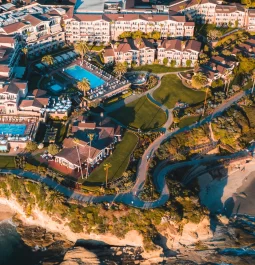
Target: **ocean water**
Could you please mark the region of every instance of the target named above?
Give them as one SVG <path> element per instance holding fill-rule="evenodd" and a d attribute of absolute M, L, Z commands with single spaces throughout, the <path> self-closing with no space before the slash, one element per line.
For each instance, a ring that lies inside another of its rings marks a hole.
<path fill-rule="evenodd" d="M 33 252 L 31 248 L 25 245 L 21 239 L 20 235 L 17 233 L 15 225 L 13 224 L 11 220 L 8 220 L 0 222 L 0 265 L 36 265 L 41 263 L 39 263 L 41 259 L 40 253 L 36 252 Z"/>

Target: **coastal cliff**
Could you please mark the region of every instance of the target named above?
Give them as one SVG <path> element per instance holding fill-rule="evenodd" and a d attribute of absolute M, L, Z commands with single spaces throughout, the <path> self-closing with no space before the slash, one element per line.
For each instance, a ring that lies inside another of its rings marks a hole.
<path fill-rule="evenodd" d="M 253 256 L 243 257 L 252 251 L 255 240 L 253 233 L 255 227 L 253 219 L 243 216 L 231 219 L 221 216 L 209 217 L 208 212 L 201 207 L 197 199 L 193 196 L 187 196 L 186 191 L 179 190 L 184 193 L 182 197 L 177 197 L 162 208 L 143 210 L 128 207 L 121 204 L 116 204 L 111 208 L 107 208 L 104 204 L 94 205 L 79 205 L 70 203 L 58 193 L 40 184 L 11 176 L 0 182 L 0 209 L 5 205 L 12 209 L 13 219 L 17 226 L 17 230 L 25 244 L 38 251 L 43 251 L 42 259 L 44 265 L 71 264 L 115 264 L 104 262 L 108 260 L 119 264 L 125 258 L 129 264 L 160 264 L 166 260 L 170 265 L 180 261 L 190 264 L 202 264 L 209 261 L 230 263 L 234 265 L 248 264 Z M 176 203 L 181 204 L 183 209 L 182 214 L 177 213 Z M 173 189 L 177 190 L 174 184 Z M 242 255 L 238 256 L 241 250 Z"/>

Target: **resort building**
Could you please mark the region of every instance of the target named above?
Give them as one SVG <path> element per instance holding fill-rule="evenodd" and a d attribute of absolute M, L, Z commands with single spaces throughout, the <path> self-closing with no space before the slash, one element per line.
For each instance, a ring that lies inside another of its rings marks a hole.
<path fill-rule="evenodd" d="M 107 48 L 103 55 L 105 63 L 113 63 L 113 61 L 118 62 L 126 62 L 128 65 L 129 68 L 132 64 L 139 66 L 140 65 L 150 64 L 154 63 L 155 58 L 156 48 L 154 40 L 150 39 L 140 38 L 142 39 L 135 39 L 129 38 L 127 39 L 126 39 L 122 42 L 112 47 Z"/>
<path fill-rule="evenodd" d="M 66 14 L 66 10 L 61 8 L 51 8 L 47 6 L 41 6 L 36 3 L 29 6 L 20 8 L 18 12 L 16 11 L 14 16 L 13 11 L 5 12 L 4 14 L 0 14 L 0 20 L 5 21 L 0 23 L 0 34 L 8 36 L 15 36 L 24 47 L 25 45 L 28 49 L 28 55 L 31 59 L 35 54 L 44 54 L 52 50 L 64 45 L 65 41 L 65 34 L 64 30 L 61 25 L 62 17 Z"/>
<path fill-rule="evenodd" d="M 254 10 L 248 9 L 243 5 L 237 3 L 223 4 L 216 0 L 203 0 L 199 1 L 195 0 L 186 0 L 182 1 L 178 1 L 174 2 L 169 5 L 169 12 L 175 12 L 186 15 L 189 18 L 199 23 L 204 24 L 215 24 L 219 27 L 223 26 L 236 27 L 244 27 L 248 30 L 254 30 Z"/>
<path fill-rule="evenodd" d="M 220 78 L 225 79 L 225 77 L 232 73 L 232 72 L 234 69 L 238 64 L 238 62 L 229 59 L 224 56 L 220 56 L 219 55 L 215 56 L 212 56 L 210 60 L 207 64 L 201 66 L 201 69 L 203 73 L 207 76 L 209 83 Z"/>
<path fill-rule="evenodd" d="M 71 130 L 73 135 L 73 137 L 66 138 L 63 143 L 63 148 L 55 157 L 55 162 L 74 170 L 76 169 L 79 171 L 87 165 L 92 168 L 99 164 L 106 157 L 111 154 L 114 144 L 121 140 L 121 134 L 119 125 L 117 127 L 105 125 L 98 126 L 95 122 L 90 122 L 83 118 L 84 117 L 79 117 L 74 123 Z"/>
<path fill-rule="evenodd" d="M 19 101 L 27 95 L 27 82 L 16 80 L 13 79 L 12 81 L 8 83 L 0 84 L 0 114 L 17 114 L 18 112 Z"/>
<path fill-rule="evenodd" d="M 112 40 L 118 40 L 119 35 L 125 32 L 134 32 L 139 30 L 147 34 L 156 31 L 160 32 L 162 37 L 183 38 L 189 38 L 193 36 L 195 26 L 194 22 L 187 22 L 186 17 L 182 15 L 174 16 L 170 16 L 167 14 L 162 15 L 160 14 L 124 14 L 120 13 L 118 14 L 74 14 L 72 17 L 64 18 L 66 35 L 66 41 L 73 43 L 80 40 L 92 42 L 96 41 L 108 43 Z"/>
<path fill-rule="evenodd" d="M 157 53 L 157 57 L 161 65 L 162 63 L 163 65 L 165 57 L 167 60 L 167 64 L 170 65 L 171 61 L 175 61 L 175 65 L 178 66 L 187 66 L 187 64 L 190 66 L 194 66 L 195 63 L 198 59 L 199 54 L 201 50 L 201 43 L 197 41 L 193 40 L 190 40 L 185 43 L 177 39 L 175 40 L 164 40 L 161 45 L 158 46 Z"/>
<path fill-rule="evenodd" d="M 10 78 L 8 77 L 13 77 L 15 72 L 15 67 L 17 66 L 20 59 L 20 50 L 22 46 L 15 38 L 15 37 L 0 35 L 0 78 L 5 79 Z"/>

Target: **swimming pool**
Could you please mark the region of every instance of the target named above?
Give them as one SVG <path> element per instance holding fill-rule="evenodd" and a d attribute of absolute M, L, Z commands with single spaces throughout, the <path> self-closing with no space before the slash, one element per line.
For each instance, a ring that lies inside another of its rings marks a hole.
<path fill-rule="evenodd" d="M 98 77 L 92 73 L 86 70 L 78 65 L 74 65 L 72 66 L 67 68 L 63 71 L 66 73 L 70 76 L 79 81 L 80 81 L 84 78 L 86 78 L 90 81 L 90 85 L 91 89 L 93 89 L 98 86 L 102 85 L 106 82 L 104 80 Z"/>
<path fill-rule="evenodd" d="M 4 134 L 19 135 L 21 136 L 24 135 L 26 129 L 26 125 L 24 124 L 0 124 L 0 134 Z"/>

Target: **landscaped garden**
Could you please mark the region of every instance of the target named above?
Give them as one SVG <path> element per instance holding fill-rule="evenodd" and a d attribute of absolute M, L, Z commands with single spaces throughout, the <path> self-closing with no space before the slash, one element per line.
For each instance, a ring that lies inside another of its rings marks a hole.
<path fill-rule="evenodd" d="M 196 104 L 203 101 L 205 97 L 205 92 L 203 91 L 195 91 L 191 89 L 184 86 L 181 81 L 176 75 L 170 74 L 168 75 L 167 75 L 162 78 L 160 87 L 153 93 L 153 97 L 164 105 L 170 109 L 174 107 L 177 102 L 184 102 L 190 104 Z"/>
<path fill-rule="evenodd" d="M 146 130 L 160 128 L 165 123 L 167 119 L 166 115 L 164 111 L 149 100 L 146 95 L 140 98 L 115 111 L 110 113 L 109 115 L 120 122 L 126 126 L 133 127 L 137 129 Z"/>
<path fill-rule="evenodd" d="M 136 67 L 131 70 L 138 71 L 146 71 L 154 73 L 161 73 L 176 72 L 188 70 L 192 69 L 193 68 L 183 67 L 169 67 L 164 65 L 154 64 L 152 65 L 145 65 Z"/>
<path fill-rule="evenodd" d="M 112 155 L 110 156 L 95 169 L 90 175 L 87 181 L 90 182 L 94 182 L 96 183 L 101 182 L 105 182 L 105 177 L 104 164 L 109 163 L 112 165 L 109 169 L 108 182 L 112 181 L 113 179 L 117 179 L 121 177 L 123 173 L 126 169 L 128 165 L 130 158 L 130 156 L 134 149 L 138 141 L 138 137 L 133 133 L 127 131 L 124 136 L 121 142 L 117 144 L 116 149 L 114 150 Z"/>

